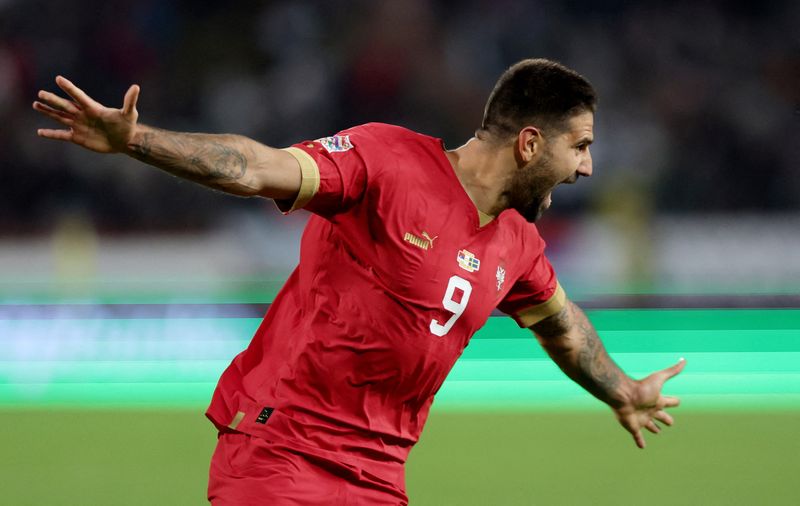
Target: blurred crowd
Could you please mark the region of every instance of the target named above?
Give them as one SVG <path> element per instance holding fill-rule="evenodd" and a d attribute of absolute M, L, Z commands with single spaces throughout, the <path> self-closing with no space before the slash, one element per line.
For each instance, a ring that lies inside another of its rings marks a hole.
<path fill-rule="evenodd" d="M 64 74 L 102 103 L 119 107 L 129 84 L 141 84 L 140 121 L 167 129 L 240 133 L 277 147 L 320 137 L 358 123 L 376 121 L 395 123 L 442 138 L 451 149 L 468 139 L 480 123 L 484 102 L 498 75 L 511 63 L 526 57 L 549 57 L 578 70 L 594 84 L 599 94 L 592 183 L 556 191 L 552 213 L 563 216 L 609 210 L 632 214 L 690 213 L 793 212 L 800 210 L 800 36 L 800 2 L 750 2 L 673 1 L 669 2 L 474 0 L 315 0 L 247 2 L 134 0 L 0 0 L 0 236 L 47 232 L 66 216 L 80 216 L 101 231 L 199 231 L 214 227 L 238 213 L 263 213 L 265 202 L 223 196 L 177 180 L 118 155 L 105 157 L 35 137 L 36 128 L 50 125 L 30 108 L 38 89 L 54 89 L 53 76 Z"/>

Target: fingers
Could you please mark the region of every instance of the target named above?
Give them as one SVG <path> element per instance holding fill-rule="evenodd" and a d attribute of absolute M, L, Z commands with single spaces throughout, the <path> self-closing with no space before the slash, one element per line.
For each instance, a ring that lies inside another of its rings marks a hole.
<path fill-rule="evenodd" d="M 638 448 L 643 449 L 646 447 L 645 439 L 639 430 L 638 430 L 631 432 L 633 436 L 635 442 Z"/>
<path fill-rule="evenodd" d="M 42 90 L 38 94 L 38 98 L 44 103 L 54 109 L 72 114 L 80 113 L 80 108 L 74 103 L 50 92 Z"/>
<path fill-rule="evenodd" d="M 673 425 L 674 421 L 673 417 L 664 411 L 659 409 L 653 416 L 655 419 L 669 426 Z"/>
<path fill-rule="evenodd" d="M 81 106 L 86 109 L 86 108 L 101 107 L 98 103 L 92 99 L 84 92 L 67 79 L 62 76 L 57 76 L 55 80 L 56 84 L 74 100 Z"/>
<path fill-rule="evenodd" d="M 137 85 L 132 85 L 127 91 L 124 97 L 123 108 L 123 115 L 130 116 L 136 112 L 136 103 L 137 103 L 140 91 L 140 87 Z"/>
<path fill-rule="evenodd" d="M 651 432 L 655 434 L 657 434 L 662 430 L 658 426 L 653 420 L 650 420 L 645 424 L 645 428 Z"/>
<path fill-rule="evenodd" d="M 72 130 L 43 129 L 38 129 L 37 134 L 41 137 L 57 140 L 67 141 L 71 141 L 73 137 L 73 133 Z"/>
<path fill-rule="evenodd" d="M 660 407 L 675 407 L 679 406 L 680 402 L 679 398 L 676 397 L 662 396 L 659 401 Z"/>
<path fill-rule="evenodd" d="M 33 103 L 33 109 L 58 122 L 66 126 L 72 126 L 74 122 L 73 116 L 67 113 L 60 111 L 40 102 L 37 101 Z"/>

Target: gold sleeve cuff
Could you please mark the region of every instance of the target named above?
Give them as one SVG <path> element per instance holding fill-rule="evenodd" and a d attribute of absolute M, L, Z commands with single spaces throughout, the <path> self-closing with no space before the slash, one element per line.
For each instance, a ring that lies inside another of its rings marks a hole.
<path fill-rule="evenodd" d="M 556 290 L 548 300 L 540 304 L 528 308 L 521 311 L 516 314 L 516 319 L 521 327 L 529 327 L 552 315 L 556 314 L 562 310 L 566 301 L 566 295 L 561 285 L 557 282 Z"/>
<path fill-rule="evenodd" d="M 243 419 L 245 415 L 245 413 L 241 411 L 237 411 L 237 412 L 228 427 L 235 430 L 239 424 Z"/>
<path fill-rule="evenodd" d="M 298 161 L 301 169 L 301 185 L 297 196 L 293 202 L 288 200 L 275 200 L 277 206 L 282 212 L 287 213 L 303 208 L 318 192 L 320 184 L 320 175 L 318 166 L 315 160 L 306 152 L 296 147 L 290 147 L 283 149 Z"/>

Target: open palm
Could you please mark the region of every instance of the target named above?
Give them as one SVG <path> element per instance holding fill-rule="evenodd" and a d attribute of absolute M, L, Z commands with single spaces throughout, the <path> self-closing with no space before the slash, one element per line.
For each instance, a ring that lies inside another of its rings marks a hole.
<path fill-rule="evenodd" d="M 37 111 L 66 127 L 61 129 L 39 129 L 37 132 L 40 137 L 71 142 L 96 152 L 105 153 L 121 152 L 125 150 L 134 133 L 138 117 L 136 106 L 140 90 L 138 85 L 132 85 L 125 93 L 122 109 L 108 108 L 95 101 L 66 78 L 59 76 L 54 81 L 72 100 L 65 99 L 53 93 L 43 90 L 38 93 L 39 100 L 33 103 L 33 108 Z"/>
<path fill-rule="evenodd" d="M 613 408 L 617 418 L 624 428 L 630 432 L 639 448 L 645 448 L 645 441 L 640 429 L 644 428 L 655 434 L 660 433 L 660 427 L 654 422 L 659 421 L 667 425 L 673 425 L 673 419 L 664 409 L 679 406 L 679 399 L 675 397 L 663 396 L 661 392 L 664 383 L 681 372 L 685 366 L 686 361 L 682 359 L 676 364 L 663 370 L 658 371 L 635 383 L 636 386 L 628 402 L 620 406 Z"/>

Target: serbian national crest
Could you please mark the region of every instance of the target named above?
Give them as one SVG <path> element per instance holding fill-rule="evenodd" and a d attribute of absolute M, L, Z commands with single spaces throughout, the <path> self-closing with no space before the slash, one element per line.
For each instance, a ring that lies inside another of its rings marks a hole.
<path fill-rule="evenodd" d="M 496 271 L 497 289 L 498 293 L 500 290 L 501 292 L 502 286 L 505 280 L 505 276 L 506 272 L 504 268 L 500 266 L 498 266 Z"/>
<path fill-rule="evenodd" d="M 480 266 L 480 260 L 476 258 L 474 254 L 465 249 L 459 251 L 457 255 L 457 261 L 459 266 L 463 269 L 469 272 L 474 272 L 479 270 Z"/>

